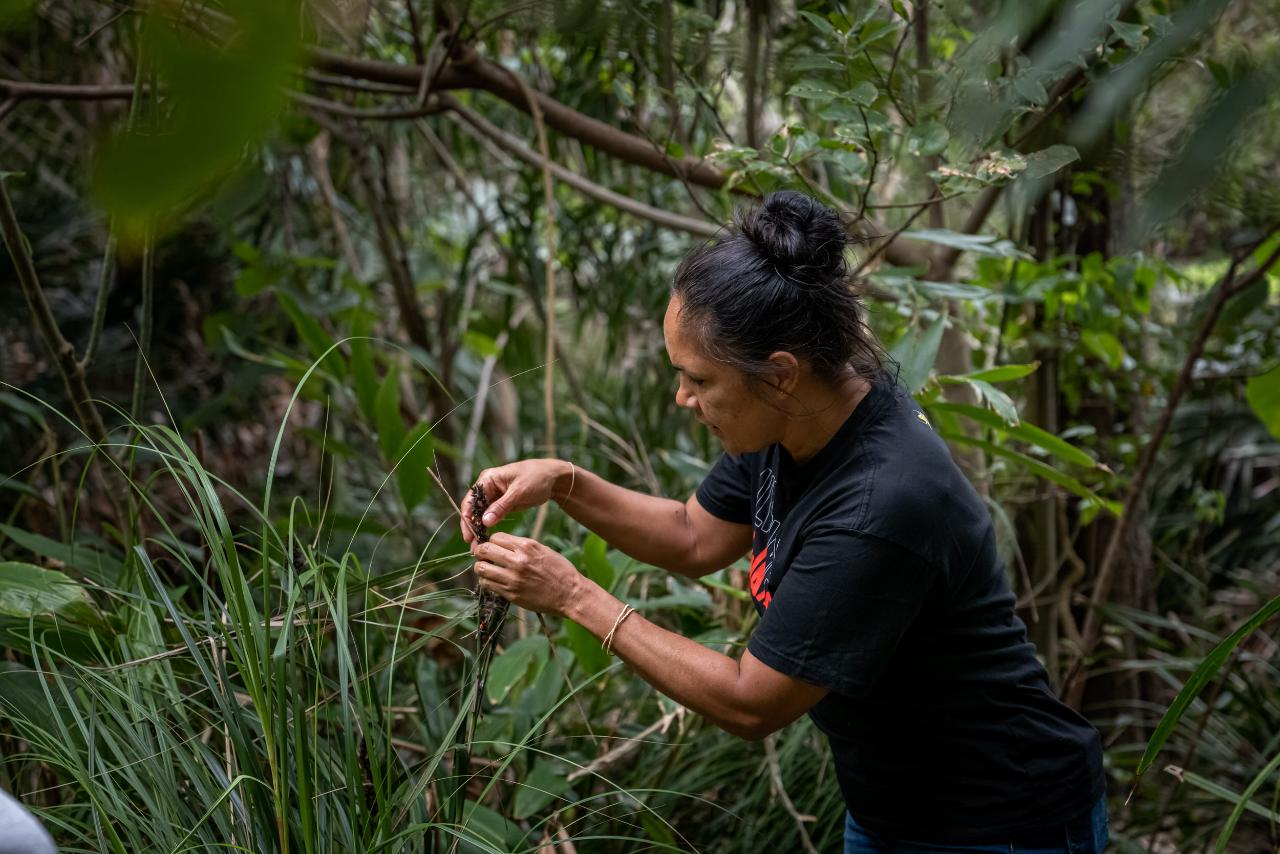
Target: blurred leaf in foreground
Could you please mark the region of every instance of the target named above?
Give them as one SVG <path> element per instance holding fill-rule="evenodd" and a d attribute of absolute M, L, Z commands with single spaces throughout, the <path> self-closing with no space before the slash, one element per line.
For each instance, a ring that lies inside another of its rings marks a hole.
<path fill-rule="evenodd" d="M 295 3 L 290 0 L 229 0 L 224 4 L 227 20 L 211 19 L 211 33 L 198 35 L 180 30 L 182 10 L 172 2 L 155 6 L 144 24 L 142 54 L 154 63 L 159 93 L 157 128 L 146 116 L 150 105 L 139 104 L 135 128 L 106 139 L 93 166 L 93 184 L 98 201 L 115 217 L 121 241 L 127 245 L 140 243 L 148 229 L 177 221 L 175 214 L 188 207 L 238 164 L 246 147 L 271 129 L 286 100 L 285 89 L 301 46 Z"/>

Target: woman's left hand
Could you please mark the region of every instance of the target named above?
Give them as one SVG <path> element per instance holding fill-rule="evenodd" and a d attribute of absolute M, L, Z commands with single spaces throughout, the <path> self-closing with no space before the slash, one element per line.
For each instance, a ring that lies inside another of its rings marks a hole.
<path fill-rule="evenodd" d="M 579 595 L 580 587 L 586 580 L 569 560 L 557 552 L 533 539 L 495 532 L 487 544 L 472 542 L 471 552 L 478 559 L 475 568 L 480 585 L 523 608 L 543 613 L 563 615 L 566 605 Z"/>

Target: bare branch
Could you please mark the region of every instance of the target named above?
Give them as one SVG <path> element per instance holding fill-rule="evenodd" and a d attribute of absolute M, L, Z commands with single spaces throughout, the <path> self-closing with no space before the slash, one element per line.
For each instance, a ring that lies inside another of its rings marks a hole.
<path fill-rule="evenodd" d="M 557 163 L 550 162 L 550 171 L 556 178 L 588 197 L 628 213 L 664 226 L 706 238 L 714 236 L 721 229 L 717 224 L 661 210 L 615 192 L 571 171 Z M 541 167 L 543 163 L 541 156 L 512 135 L 505 132 L 449 96 L 444 96 L 443 103 L 470 127 L 496 143 L 509 152 L 530 165 Z"/>

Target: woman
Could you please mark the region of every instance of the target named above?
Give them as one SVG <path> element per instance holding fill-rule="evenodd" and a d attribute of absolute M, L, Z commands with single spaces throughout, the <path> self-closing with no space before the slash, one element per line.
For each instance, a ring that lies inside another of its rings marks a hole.
<path fill-rule="evenodd" d="M 491 502 L 485 523 L 550 500 L 609 543 L 638 560 L 694 578 L 727 566 L 750 549 L 749 587 L 760 621 L 738 661 L 652 624 L 578 572 L 563 556 L 533 540 L 500 533 L 479 545 L 465 524 L 480 583 L 523 607 L 569 618 L 589 630 L 657 689 L 737 736 L 759 740 L 807 712 L 829 739 L 846 805 L 845 852 L 982 851 L 1100 851 L 1107 841 L 1101 749 L 1095 729 L 1055 698 L 1015 609 L 988 512 L 918 408 L 883 365 L 881 350 L 866 327 L 845 266 L 845 232 L 835 213 L 803 194 L 782 191 L 736 217 L 736 230 L 690 253 L 678 268 L 664 322 L 666 348 L 679 379 L 676 400 L 721 439 L 725 452 L 687 503 L 625 490 L 561 460 L 529 460 L 481 472 L 479 480 Z"/>

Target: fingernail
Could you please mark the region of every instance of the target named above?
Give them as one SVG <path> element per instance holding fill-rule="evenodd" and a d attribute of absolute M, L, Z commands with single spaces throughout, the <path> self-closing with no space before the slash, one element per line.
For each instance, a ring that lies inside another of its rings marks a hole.
<path fill-rule="evenodd" d="M 497 518 L 495 514 L 491 513 L 485 513 L 482 520 L 486 526 L 494 524 L 497 522 Z"/>

